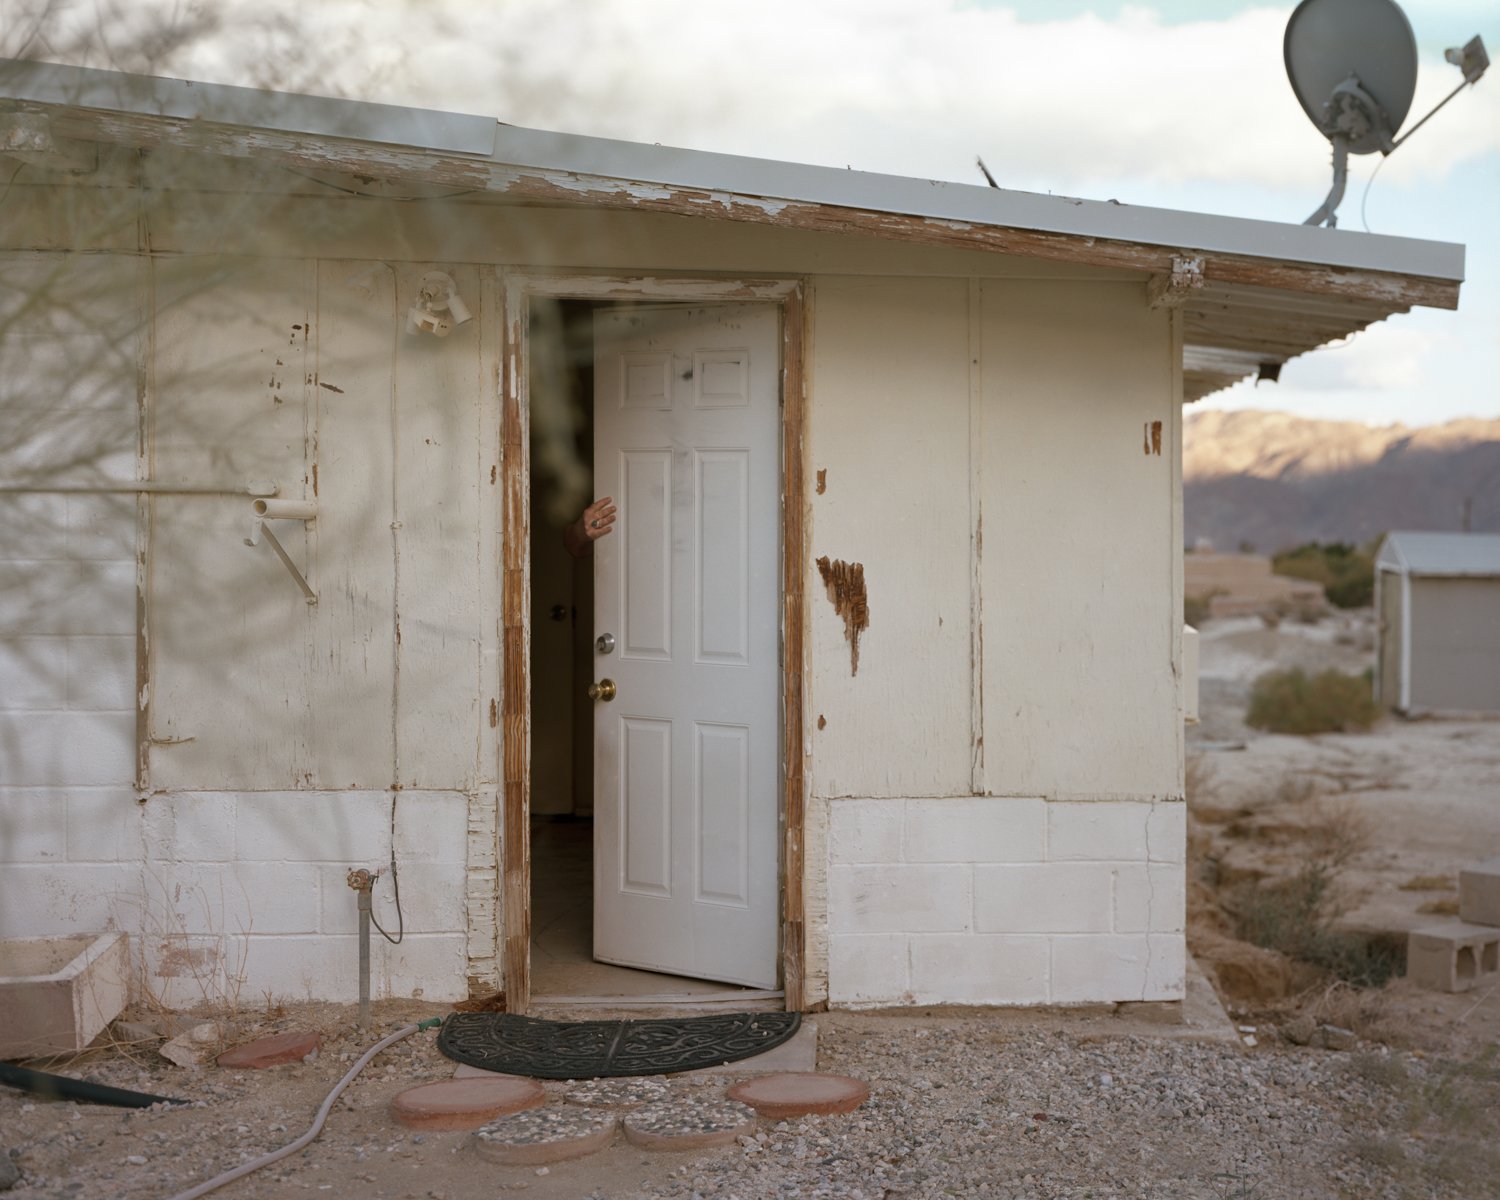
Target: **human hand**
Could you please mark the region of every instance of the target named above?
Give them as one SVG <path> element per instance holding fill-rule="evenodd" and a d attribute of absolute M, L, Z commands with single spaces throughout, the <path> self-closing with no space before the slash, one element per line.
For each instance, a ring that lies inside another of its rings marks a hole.
<path fill-rule="evenodd" d="M 586 508 L 580 519 L 584 535 L 591 541 L 595 541 L 611 532 L 616 518 L 616 508 L 611 497 L 606 496 L 595 501 Z"/>
<path fill-rule="evenodd" d="M 592 553 L 592 543 L 611 532 L 617 513 L 612 497 L 602 497 L 588 506 L 578 520 L 568 526 L 564 533 L 564 544 L 573 557 L 583 557 Z"/>

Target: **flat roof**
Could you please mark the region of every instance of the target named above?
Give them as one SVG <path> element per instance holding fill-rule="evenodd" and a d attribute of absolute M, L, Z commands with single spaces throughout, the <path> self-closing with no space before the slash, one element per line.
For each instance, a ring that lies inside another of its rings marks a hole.
<path fill-rule="evenodd" d="M 38 109 L 60 139 L 147 149 L 163 148 L 252 160 L 304 174 L 310 170 L 444 189 L 449 196 L 482 192 L 520 202 L 665 213 L 872 237 L 1143 272 L 1151 305 L 1179 308 L 1183 320 L 1183 399 L 1193 400 L 1418 305 L 1456 309 L 1465 265 L 1463 245 L 832 168 L 513 127 L 489 117 L 135 75 L 49 63 L 0 59 L 0 101 Z"/>
<path fill-rule="evenodd" d="M 1456 281 L 1464 279 L 1464 246 L 1449 243 L 1061 196 L 810 165 L 522 128 L 479 116 L 145 76 L 32 61 L 0 60 L 0 95 L 21 101 L 173 118 L 421 148 L 473 156 L 497 164 L 758 197 L 764 200 L 836 206 L 950 222 L 1001 227 Z"/>
<path fill-rule="evenodd" d="M 1392 567 L 1401 572 L 1421 576 L 1500 576 L 1500 533 L 1393 531 L 1384 539 L 1378 558 L 1381 567 Z"/>

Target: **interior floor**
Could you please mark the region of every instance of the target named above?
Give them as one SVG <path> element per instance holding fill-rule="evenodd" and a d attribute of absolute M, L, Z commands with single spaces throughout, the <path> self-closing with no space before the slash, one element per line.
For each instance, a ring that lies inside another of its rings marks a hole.
<path fill-rule="evenodd" d="M 736 985 L 641 970 L 594 961 L 592 943 L 593 909 L 592 881 L 593 821 L 587 818 L 538 818 L 531 821 L 532 926 L 531 953 L 533 998 L 563 997 L 698 995 L 738 990 Z"/>

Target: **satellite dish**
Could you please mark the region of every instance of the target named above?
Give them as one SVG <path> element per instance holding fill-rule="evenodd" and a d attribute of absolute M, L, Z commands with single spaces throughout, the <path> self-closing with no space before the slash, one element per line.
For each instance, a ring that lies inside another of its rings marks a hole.
<path fill-rule="evenodd" d="M 1289 18 L 1284 37 L 1284 58 L 1291 87 L 1311 121 L 1330 140 L 1342 134 L 1348 139 L 1348 153 L 1363 154 L 1394 149 L 1394 137 L 1410 108 L 1417 80 L 1417 46 L 1410 24 L 1394 0 L 1304 0 Z"/>
<path fill-rule="evenodd" d="M 1390 153 L 1464 86 L 1475 84 L 1489 63 L 1478 36 L 1461 49 L 1448 51 L 1446 57 L 1463 71 L 1464 81 L 1404 136 L 1396 136 L 1411 107 L 1417 76 L 1417 48 L 1413 31 L 1402 9 L 1392 0 L 1302 0 L 1290 17 L 1284 35 L 1284 60 L 1292 89 L 1312 123 L 1333 145 L 1334 182 L 1326 200 L 1305 223 L 1336 225 L 1335 211 L 1344 193 L 1348 154 Z"/>

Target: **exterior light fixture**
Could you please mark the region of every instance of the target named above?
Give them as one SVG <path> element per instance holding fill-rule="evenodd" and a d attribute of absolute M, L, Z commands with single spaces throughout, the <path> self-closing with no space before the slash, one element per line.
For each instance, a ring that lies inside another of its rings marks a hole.
<path fill-rule="evenodd" d="M 406 332 L 410 334 L 428 332 L 438 337 L 447 337 L 455 326 L 469 321 L 472 315 L 460 296 L 452 278 L 444 272 L 429 272 L 422 277 L 417 297 L 407 312 Z"/>

